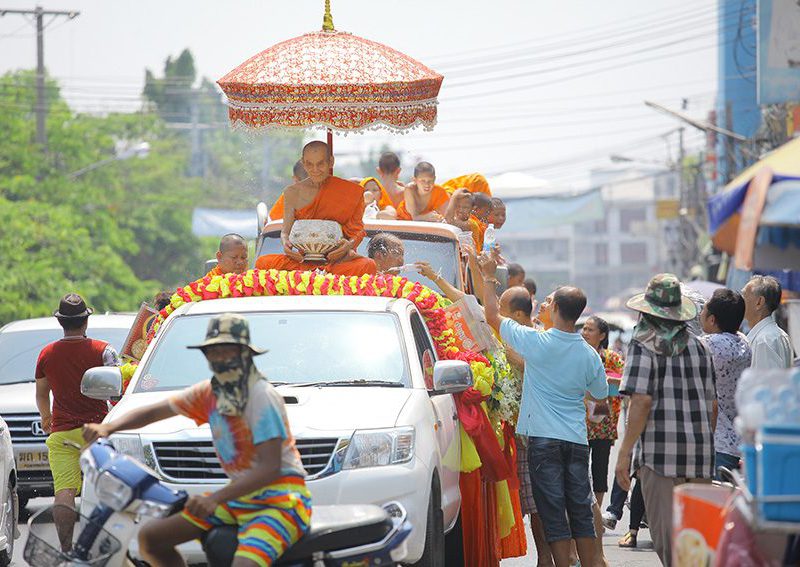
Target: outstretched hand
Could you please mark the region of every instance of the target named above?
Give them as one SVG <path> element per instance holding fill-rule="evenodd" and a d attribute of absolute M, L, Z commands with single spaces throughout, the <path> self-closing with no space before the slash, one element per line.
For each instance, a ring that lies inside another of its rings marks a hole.
<path fill-rule="evenodd" d="M 491 254 L 483 253 L 478 258 L 478 264 L 484 278 L 495 278 L 498 263 L 496 258 L 493 253 Z"/>
<path fill-rule="evenodd" d="M 417 261 L 415 265 L 419 273 L 424 277 L 432 281 L 437 278 L 437 273 L 433 269 L 429 263 L 424 261 Z"/>
<path fill-rule="evenodd" d="M 82 431 L 82 435 L 86 443 L 90 444 L 101 438 L 107 438 L 111 433 L 109 426 L 105 424 L 98 424 L 93 423 L 89 424 L 84 424 Z"/>

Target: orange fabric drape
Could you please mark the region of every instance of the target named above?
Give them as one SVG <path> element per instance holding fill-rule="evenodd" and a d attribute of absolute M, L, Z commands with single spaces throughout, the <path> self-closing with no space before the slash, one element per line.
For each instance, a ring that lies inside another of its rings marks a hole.
<path fill-rule="evenodd" d="M 459 188 L 467 188 L 471 193 L 482 192 L 492 197 L 492 194 L 487 180 L 481 173 L 471 173 L 454 178 L 447 181 L 442 185 L 449 195 Z"/>
<path fill-rule="evenodd" d="M 278 199 L 269 212 L 269 216 L 271 220 L 275 220 L 282 219 L 284 215 L 284 194 L 282 193 Z"/>
<path fill-rule="evenodd" d="M 430 194 L 430 198 L 428 204 L 420 214 L 426 214 L 437 210 L 448 203 L 449 199 L 449 196 L 445 190 L 439 185 L 434 185 L 434 186 Z M 402 201 L 397 208 L 398 220 L 414 220 L 407 209 L 405 201 Z"/>

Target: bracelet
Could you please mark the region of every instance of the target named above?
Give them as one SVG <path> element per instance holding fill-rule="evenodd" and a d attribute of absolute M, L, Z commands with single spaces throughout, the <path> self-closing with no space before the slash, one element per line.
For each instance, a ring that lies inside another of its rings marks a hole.
<path fill-rule="evenodd" d="M 496 287 L 500 287 L 500 281 L 495 278 L 486 278 L 482 281 L 487 284 L 492 284 Z"/>

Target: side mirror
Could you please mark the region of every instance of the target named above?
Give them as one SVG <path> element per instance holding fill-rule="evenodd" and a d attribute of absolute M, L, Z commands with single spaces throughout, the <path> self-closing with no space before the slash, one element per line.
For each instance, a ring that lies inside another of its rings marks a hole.
<path fill-rule="evenodd" d="M 123 385 L 122 374 L 119 367 L 111 366 L 89 368 L 84 374 L 81 381 L 81 393 L 85 396 L 93 399 L 104 400 L 108 400 L 121 397 L 123 390 Z"/>
<path fill-rule="evenodd" d="M 435 362 L 433 373 L 434 392 L 439 393 L 450 394 L 462 392 L 473 385 L 473 379 L 470 366 L 467 362 L 461 361 L 448 360 Z"/>

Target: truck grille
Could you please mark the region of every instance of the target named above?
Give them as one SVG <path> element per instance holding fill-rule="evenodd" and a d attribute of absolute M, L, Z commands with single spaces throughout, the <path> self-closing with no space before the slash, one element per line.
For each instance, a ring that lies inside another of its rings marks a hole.
<path fill-rule="evenodd" d="M 153 443 L 154 452 L 160 469 L 167 476 L 173 479 L 187 481 L 224 480 L 228 477 L 224 472 L 218 459 L 211 441 L 187 441 L 173 442 L 159 441 Z M 303 466 L 310 477 L 321 473 L 327 466 L 338 442 L 338 438 L 317 438 L 313 439 L 295 439 L 296 446 L 300 454 Z"/>
<path fill-rule="evenodd" d="M 10 414 L 2 415 L 8 427 L 12 443 L 44 443 L 48 435 L 41 429 L 41 419 L 39 413 L 31 413 L 29 414 Z M 38 427 L 34 427 L 34 422 L 38 423 Z"/>

